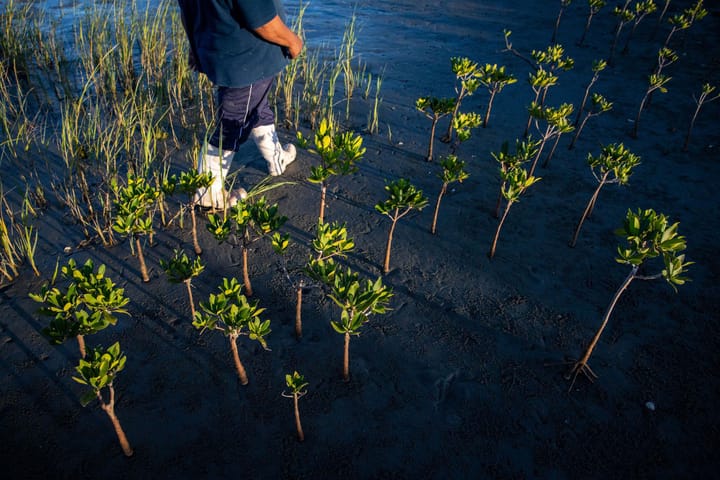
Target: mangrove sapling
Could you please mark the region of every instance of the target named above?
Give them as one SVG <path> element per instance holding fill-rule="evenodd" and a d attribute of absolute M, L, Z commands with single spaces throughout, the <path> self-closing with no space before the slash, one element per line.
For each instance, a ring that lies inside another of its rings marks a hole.
<path fill-rule="evenodd" d="M 617 6 L 613 9 L 612 13 L 617 19 L 614 35 L 609 55 L 607 60 L 609 65 L 613 66 L 614 56 L 618 40 L 625 25 L 633 20 L 635 16 L 634 12 L 628 8 L 631 0 L 627 0 L 623 6 Z"/>
<path fill-rule="evenodd" d="M 450 183 L 456 182 L 463 183 L 461 182 L 469 177 L 469 175 L 465 170 L 465 162 L 459 159 L 454 155 L 451 154 L 441 159 L 440 163 L 442 170 L 438 175 L 442 182 L 442 185 L 437 199 L 433 216 L 433 219 L 430 230 L 432 234 L 436 234 L 436 227 L 441 201 Z"/>
<path fill-rule="evenodd" d="M 393 294 L 390 288 L 384 285 L 380 276 L 374 283 L 370 280 L 361 281 L 358 274 L 348 269 L 344 271 L 338 271 L 332 286 L 332 292 L 328 295 L 341 308 L 340 321 L 331 321 L 332 328 L 338 333 L 344 336 L 343 378 L 346 383 L 350 380 L 349 369 L 349 345 L 351 335 L 359 336 L 361 327 L 368 321 L 371 314 L 384 314 L 387 310 L 387 305 Z"/>
<path fill-rule="evenodd" d="M 601 336 L 620 297 L 633 280 L 652 280 L 664 278 L 675 291 L 677 285 L 683 285 L 688 279 L 683 276 L 692 262 L 685 262 L 685 255 L 680 253 L 686 249 L 685 238 L 677 233 L 679 223 L 669 224 L 669 220 L 664 214 L 660 214 L 651 209 L 639 209 L 636 213 L 628 210 L 623 227 L 617 230 L 616 234 L 625 239 L 627 245 L 618 247 L 617 263 L 631 266 L 630 272 L 614 295 L 605 313 L 600 327 L 583 355 L 566 375 L 566 380 L 572 378 L 571 390 L 579 374 L 583 373 L 591 382 L 598 377 L 589 366 L 588 361 Z M 644 266 L 645 262 L 660 257 L 664 266 L 659 273 L 648 275 L 640 275 L 640 268 Z"/>
<path fill-rule="evenodd" d="M 516 140 L 515 153 L 509 155 L 508 148 L 508 143 L 504 142 L 500 151 L 496 153 L 491 152 L 492 157 L 499 163 L 502 179 L 504 173 L 525 163 L 536 156 L 541 140 L 535 141 L 528 137 L 526 140 Z M 494 212 L 494 217 L 499 219 L 501 205 L 503 197 L 502 191 L 506 188 L 506 183 L 503 179 L 500 189 Z"/>
<path fill-rule="evenodd" d="M 307 393 L 306 388 L 309 384 L 305 380 L 304 376 L 295 371 L 294 371 L 292 375 L 286 374 L 285 378 L 287 387 L 291 389 L 289 394 L 284 393 L 283 391 L 282 396 L 288 398 L 292 398 L 294 403 L 294 415 L 296 428 L 298 439 L 300 442 L 304 441 L 304 434 L 300 418 L 299 407 L 299 399 Z"/>
<path fill-rule="evenodd" d="M 558 77 L 555 73 L 559 70 L 568 71 L 574 67 L 574 61 L 571 57 L 564 56 L 565 51 L 562 45 L 557 44 L 549 46 L 545 51 L 539 51 L 533 50 L 531 54 L 535 64 L 535 71 L 530 73 L 528 80 L 535 93 L 535 97 L 534 102 L 540 106 L 544 106 L 550 86 L 557 85 Z M 525 131 L 523 136 L 527 136 L 533 117 L 529 115 Z M 547 69 L 543 68 L 547 65 Z"/>
<path fill-rule="evenodd" d="M 229 340 L 234 362 L 241 385 L 248 385 L 248 379 L 246 371 L 239 357 L 237 345 L 238 336 L 247 336 L 252 340 L 257 340 L 264 350 L 269 350 L 265 338 L 270 332 L 270 320 L 263 321 L 259 318 L 265 309 L 257 307 L 257 302 L 251 304 L 245 295 L 241 294 L 241 286 L 235 278 L 224 278 L 222 284 L 218 287 L 220 294 L 210 294 L 207 302 L 200 302 L 200 311 L 196 312 L 193 324 L 201 333 L 207 330 L 220 330 Z"/>
<path fill-rule="evenodd" d="M 602 60 L 594 60 L 592 66 L 593 76 L 586 87 L 583 98 L 578 109 L 573 126 L 578 127 L 582 114 L 583 113 L 592 88 L 599 78 L 600 73 L 607 67 L 607 61 L 600 59 Z"/>
<path fill-rule="evenodd" d="M 495 233 L 488 256 L 491 260 L 494 256 L 501 229 L 506 219 L 512 205 L 517 202 L 522 194 L 532 185 L 541 179 L 539 177 L 535 177 L 528 173 L 524 168 L 519 165 L 515 165 L 504 171 L 501 169 L 500 171 L 503 182 L 503 187 L 501 187 L 501 193 L 506 201 L 506 206 Z"/>
<path fill-rule="evenodd" d="M 431 120 L 431 125 L 428 152 L 426 158 L 427 161 L 432 161 L 433 157 L 434 141 L 436 127 L 439 120 L 445 116 L 449 115 L 453 111 L 455 104 L 455 99 L 451 98 L 421 97 L 416 102 L 416 109 L 424 113 L 425 116 Z"/>
<path fill-rule="evenodd" d="M 195 197 L 196 192 L 200 189 L 206 189 L 212 184 L 213 180 L 212 174 L 208 172 L 204 173 L 200 173 L 195 169 L 191 169 L 181 173 L 178 182 L 178 189 L 186 195 L 187 200 L 186 207 L 190 210 L 191 222 L 191 228 L 193 245 L 196 255 L 202 255 L 202 248 L 200 247 L 197 235 L 197 229 L 195 207 L 196 202 Z"/>
<path fill-rule="evenodd" d="M 534 71 L 529 73 L 528 81 L 535 95 L 534 100 L 530 103 L 540 106 L 540 100 L 542 93 L 548 89 L 549 87 L 557 84 L 558 77 L 540 66 Z M 532 115 L 529 114 L 525 130 L 522 137 L 527 137 L 532 123 Z"/>
<path fill-rule="evenodd" d="M 696 104 L 696 108 L 691 119 L 685 139 L 683 146 L 683 151 L 687 151 L 691 135 L 696 119 L 703 104 L 711 102 L 720 98 L 720 93 L 713 96 L 712 95 L 717 88 L 707 83 L 702 86 L 702 90 L 700 95 L 697 99 L 693 94 L 693 99 Z"/>
<path fill-rule="evenodd" d="M 708 13 L 703 4 L 703 0 L 698 0 L 694 5 L 684 10 L 682 14 L 678 14 L 671 17 L 668 22 L 672 25 L 672 27 L 663 45 L 664 49 L 668 47 L 671 39 L 674 34 L 679 31 L 683 31 L 688 29 L 692 26 L 694 22 L 703 19 Z"/>
<path fill-rule="evenodd" d="M 667 76 L 662 73 L 664 67 L 676 61 L 678 57 L 674 51 L 663 47 L 658 54 L 658 63 L 656 71 L 648 76 L 648 87 L 641 101 L 636 117 L 631 134 L 632 138 L 637 138 L 641 113 L 649 101 L 652 94 L 656 91 L 663 93 L 667 92 L 666 84 L 670 81 L 672 77 Z"/>
<path fill-rule="evenodd" d="M 460 112 L 452 119 L 452 127 L 456 133 L 455 139 L 452 144 L 450 149 L 452 154 L 456 154 L 459 148 L 460 144 L 470 139 L 472 129 L 477 128 L 482 125 L 482 119 L 480 115 L 474 112 Z"/>
<path fill-rule="evenodd" d="M 653 0 L 642 0 L 634 4 L 634 18 L 632 27 L 626 38 L 626 41 L 621 53 L 626 55 L 629 51 L 629 45 L 638 26 L 646 16 L 657 10 L 657 6 Z"/>
<path fill-rule="evenodd" d="M 558 32 L 562 16 L 566 8 L 571 4 L 572 0 L 560 0 L 560 9 L 557 16 L 552 36 L 550 42 L 552 44 L 556 43 L 557 32 Z"/>
<path fill-rule="evenodd" d="M 465 57 L 451 57 L 451 68 L 456 77 L 456 83 L 455 87 L 456 97 L 447 132 L 440 140 L 445 143 L 450 143 L 452 139 L 453 121 L 458 114 L 462 101 L 466 96 L 470 96 L 479 88 L 480 83 L 477 78 L 478 68 L 478 64 Z"/>
<path fill-rule="evenodd" d="M 568 120 L 568 116 L 572 114 L 574 105 L 565 103 L 556 108 L 552 107 L 543 107 L 534 102 L 529 106 L 530 117 L 535 120 L 536 127 L 540 133 L 541 137 L 537 152 L 530 169 L 529 176 L 533 175 L 539 159 L 547 142 L 555 137 L 573 130 L 574 129 Z M 545 131 L 541 130 L 538 123 L 540 121 L 545 121 Z"/>
<path fill-rule="evenodd" d="M 606 0 L 588 0 L 589 10 L 584 29 L 581 37 L 577 44 L 578 46 L 582 46 L 588 32 L 590 28 L 593 17 L 600 12 L 600 11 L 606 4 Z"/>
<path fill-rule="evenodd" d="M 143 252 L 141 239 L 142 235 L 150 235 L 154 233 L 153 226 L 153 207 L 160 193 L 155 187 L 146 183 L 145 179 L 141 177 L 129 177 L 127 186 L 119 188 L 118 197 L 114 203 L 116 217 L 113 229 L 121 235 L 128 236 L 134 241 L 143 282 L 149 282 L 150 280 Z"/>
<path fill-rule="evenodd" d="M 375 205 L 375 210 L 391 219 L 391 226 L 389 232 L 383 268 L 383 273 L 388 273 L 390 269 L 390 259 L 393 236 L 397 221 L 409 213 L 414 209 L 421 210 L 428 204 L 428 199 L 424 196 L 422 191 L 418 189 L 405 178 L 401 178 L 386 185 L 385 189 L 388 194 L 388 199 Z"/>
<path fill-rule="evenodd" d="M 572 140 L 568 147 L 569 150 L 572 150 L 579 136 L 587 122 L 592 117 L 597 116 L 612 109 L 613 103 L 608 101 L 605 97 L 597 93 L 593 93 L 591 101 L 591 108 L 587 111 L 585 116 L 576 130 Z"/>
<path fill-rule="evenodd" d="M 133 455 L 133 451 L 115 412 L 115 396 L 114 381 L 118 373 L 124 369 L 127 358 L 120 350 L 118 341 L 108 348 L 97 347 L 92 349 L 87 359 L 80 359 L 75 369 L 78 375 L 71 378 L 82 385 L 87 385 L 90 389 L 81 399 L 81 403 L 84 407 L 96 399 L 100 402 L 100 406 L 110 419 L 112 423 L 119 442 L 124 454 L 129 457 Z M 106 403 L 102 392 L 104 388 L 108 388 L 108 400 Z"/>
<path fill-rule="evenodd" d="M 573 237 L 570 243 L 571 248 L 575 246 L 581 229 L 584 222 L 591 214 L 601 190 L 603 186 L 610 184 L 626 185 L 633 170 L 640 162 L 640 157 L 632 153 L 621 144 L 613 144 L 603 147 L 600 155 L 596 158 L 591 154 L 588 155 L 587 162 L 590 167 L 592 174 L 597 181 L 598 185 L 590 199 L 575 230 Z"/>
<path fill-rule="evenodd" d="M 84 337 L 98 332 L 117 322 L 117 315 L 129 313 L 124 307 L 130 302 L 124 295 L 124 289 L 116 287 L 112 279 L 105 277 L 106 266 L 102 264 L 95 270 L 94 263 L 89 258 L 82 266 L 78 266 L 74 259 L 70 259 L 61 269 L 62 278 L 70 283 L 62 289 L 54 286 L 57 274 L 56 270 L 50 283 L 42 286 L 40 293 L 29 293 L 30 298 L 43 305 L 37 310 L 40 315 L 52 317 L 47 327 L 42 330 L 52 344 L 60 344 L 71 338 L 76 338 L 81 357 L 86 357 L 85 341 Z"/>
<path fill-rule="evenodd" d="M 502 91 L 504 87 L 517 82 L 517 79 L 511 74 L 505 72 L 506 66 L 497 67 L 497 64 L 487 64 L 483 67 L 480 67 L 477 72 L 477 78 L 481 85 L 487 88 L 490 95 L 485 115 L 481 126 L 486 129 L 490 116 L 495 96 Z"/>
<path fill-rule="evenodd" d="M 356 172 L 358 168 L 356 164 L 363 156 L 366 150 L 362 145 L 362 137 L 351 132 L 338 133 L 333 118 L 329 116 L 322 120 L 314 135 L 315 150 L 309 150 L 320 155 L 320 165 L 311 167 L 311 174 L 307 179 L 312 183 L 320 184 L 321 196 L 319 214 L 319 221 L 323 223 L 324 219 L 326 201 L 327 183 L 329 178 L 336 175 L 346 175 Z M 299 146 L 307 147 L 307 140 L 298 132 Z"/>
<path fill-rule="evenodd" d="M 167 261 L 161 259 L 160 263 L 168 278 L 171 283 L 184 283 L 186 287 L 188 295 L 191 313 L 191 319 L 195 319 L 195 306 L 192 291 L 192 287 L 191 283 L 193 278 L 198 276 L 205 269 L 199 257 L 195 258 L 192 262 L 183 250 L 175 250 L 173 256 Z"/>

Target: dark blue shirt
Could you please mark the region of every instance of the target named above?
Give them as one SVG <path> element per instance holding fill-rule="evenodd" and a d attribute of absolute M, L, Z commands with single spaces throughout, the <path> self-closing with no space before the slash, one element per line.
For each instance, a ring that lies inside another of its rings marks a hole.
<path fill-rule="evenodd" d="M 178 0 L 184 19 L 191 48 L 196 60 L 199 71 L 206 74 L 215 85 L 230 87 L 243 87 L 262 79 L 274 76 L 282 70 L 287 62 L 282 47 L 263 40 L 252 31 L 264 25 L 278 15 L 284 20 L 284 12 L 281 0 Z"/>

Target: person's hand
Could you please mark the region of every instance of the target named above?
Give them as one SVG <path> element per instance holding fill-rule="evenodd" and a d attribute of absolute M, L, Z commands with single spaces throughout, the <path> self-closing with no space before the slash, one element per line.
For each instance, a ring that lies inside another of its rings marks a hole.
<path fill-rule="evenodd" d="M 290 59 L 294 59 L 299 56 L 301 52 L 303 47 L 303 43 L 300 37 L 293 33 L 293 40 L 287 49 L 288 53 Z"/>

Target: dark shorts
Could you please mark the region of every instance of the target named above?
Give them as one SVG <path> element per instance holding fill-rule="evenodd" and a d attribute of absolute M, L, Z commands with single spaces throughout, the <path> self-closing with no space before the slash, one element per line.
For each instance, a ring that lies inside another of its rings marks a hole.
<path fill-rule="evenodd" d="M 210 144 L 221 149 L 237 151 L 240 145 L 246 141 L 252 129 L 258 126 L 274 124 L 274 114 L 268 102 L 268 95 L 273 83 L 274 77 L 270 77 L 259 81 L 249 86 L 243 87 L 218 87 L 217 97 L 219 122 L 212 136 L 209 140 Z"/>

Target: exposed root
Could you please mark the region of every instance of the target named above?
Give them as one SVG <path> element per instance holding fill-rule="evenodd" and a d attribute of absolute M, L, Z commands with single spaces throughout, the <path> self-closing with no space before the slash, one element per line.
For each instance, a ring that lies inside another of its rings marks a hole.
<path fill-rule="evenodd" d="M 592 384 L 598 377 L 589 366 L 586 362 L 580 361 L 574 362 L 574 364 L 572 369 L 565 375 L 565 379 L 568 380 L 572 379 L 568 392 L 572 391 L 572 389 L 576 381 L 578 376 L 582 373 Z"/>

